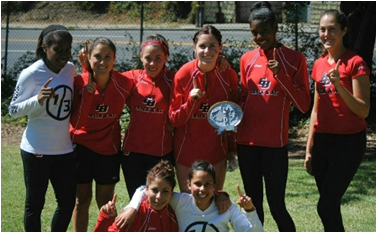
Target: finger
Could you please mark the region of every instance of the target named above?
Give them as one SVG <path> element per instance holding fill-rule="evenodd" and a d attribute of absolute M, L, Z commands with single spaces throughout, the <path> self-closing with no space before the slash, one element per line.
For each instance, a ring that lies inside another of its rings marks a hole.
<path fill-rule="evenodd" d="M 93 83 L 92 80 L 92 72 L 89 72 L 88 83 L 88 84 L 92 84 Z"/>
<path fill-rule="evenodd" d="M 47 88 L 49 84 L 53 79 L 52 76 L 51 78 L 47 80 L 47 82 L 42 86 L 45 88 Z"/>
<path fill-rule="evenodd" d="M 197 89 L 195 88 L 197 88 L 196 77 L 193 77 L 193 88 Z"/>
<path fill-rule="evenodd" d="M 239 197 L 242 197 L 243 196 L 241 191 L 239 185 L 237 185 L 237 189 Z"/>
<path fill-rule="evenodd" d="M 273 55 L 273 60 L 276 60 L 276 48 L 274 48 Z"/>
<path fill-rule="evenodd" d="M 117 197 L 117 194 L 115 194 L 113 195 L 112 204 L 115 205 Z"/>
<path fill-rule="evenodd" d="M 335 70 L 338 71 L 339 66 L 341 62 L 341 61 L 339 58 L 335 67 Z"/>
<path fill-rule="evenodd" d="M 85 43 L 85 51 L 84 49 L 85 54 L 87 54 L 88 48 L 88 40 L 85 40 L 84 45 Z"/>

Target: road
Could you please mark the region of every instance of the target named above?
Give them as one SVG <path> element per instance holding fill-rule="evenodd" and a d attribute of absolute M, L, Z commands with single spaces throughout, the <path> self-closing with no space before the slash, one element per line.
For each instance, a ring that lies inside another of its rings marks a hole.
<path fill-rule="evenodd" d="M 127 57 L 132 56 L 130 52 L 123 49 L 132 42 L 138 46 L 140 41 L 140 30 L 136 29 L 130 30 L 70 30 L 71 33 L 74 39 L 72 47 L 74 50 L 83 45 L 84 40 L 90 40 L 102 36 L 109 38 L 117 45 L 117 58 Z M 8 39 L 8 59 L 7 66 L 8 68 L 12 67 L 19 57 L 29 51 L 30 52 L 34 53 L 36 48 L 37 40 L 41 31 L 40 29 L 10 29 Z M 187 46 L 187 49 L 191 49 L 192 43 L 192 38 L 197 29 L 193 28 L 194 29 L 176 30 L 144 30 L 144 38 L 153 33 L 160 33 L 168 40 L 170 45 L 174 45 Z M 251 36 L 250 31 L 246 30 L 239 30 L 233 31 L 226 30 L 222 31 L 223 41 L 232 38 L 236 38 L 239 42 L 244 40 L 251 41 Z M 5 52 L 5 29 L 1 29 L 1 56 L 3 59 Z"/>

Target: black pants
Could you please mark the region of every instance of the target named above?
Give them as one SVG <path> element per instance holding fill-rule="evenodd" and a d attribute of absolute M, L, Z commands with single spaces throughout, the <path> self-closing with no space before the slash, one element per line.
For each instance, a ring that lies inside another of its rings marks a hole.
<path fill-rule="evenodd" d="M 339 232 L 345 230 L 343 225 L 340 207 L 341 207 L 341 200 L 355 174 L 357 171 L 366 149 L 366 132 L 364 131 L 359 133 L 350 135 L 337 135 L 331 134 L 315 133 L 313 140 L 312 155 L 312 169 L 320 196 L 318 203 L 317 210 L 324 226 L 324 231 Z"/>
<path fill-rule="evenodd" d="M 241 145 L 237 144 L 237 153 L 239 162 L 239 166 L 246 194 L 251 197 L 259 217 L 263 225 L 264 221 L 263 200 L 263 177 L 266 188 L 266 194 L 271 213 L 278 226 L 279 231 L 287 231 L 291 232 L 296 231 L 295 225 L 291 217 L 286 208 L 285 201 L 285 194 L 288 171 L 288 154 L 286 146 L 281 148 L 273 148 L 254 146 Z"/>
<path fill-rule="evenodd" d="M 69 225 L 73 210 L 75 205 L 76 185 L 76 169 L 74 153 L 71 153 L 63 155 L 46 155 L 39 157 L 34 154 L 21 150 L 21 154 L 24 170 L 24 178 L 26 189 L 26 195 L 24 219 L 24 223 L 25 231 L 30 232 L 41 232 L 41 213 L 43 209 L 45 201 L 45 196 L 50 180 L 54 190 L 57 206 L 52 219 L 51 227 L 51 231 L 56 232 L 62 232 L 66 231 Z"/>
<path fill-rule="evenodd" d="M 148 172 L 151 169 L 162 160 L 167 160 L 174 166 L 175 162 L 173 152 L 171 152 L 161 157 L 154 156 L 143 154 L 131 152 L 129 153 L 131 154 L 122 156 L 122 168 L 124 177 L 126 184 L 127 189 L 130 199 L 131 200 L 134 193 L 141 185 L 145 185 Z"/>

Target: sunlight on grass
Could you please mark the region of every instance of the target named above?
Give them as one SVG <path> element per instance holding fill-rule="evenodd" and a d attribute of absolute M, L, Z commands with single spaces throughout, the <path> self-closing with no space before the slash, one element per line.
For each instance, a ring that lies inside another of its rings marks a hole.
<path fill-rule="evenodd" d="M 357 232 L 376 232 L 376 161 L 363 161 L 349 188 L 343 198 L 342 203 L 342 209 L 343 219 L 346 231 Z M 1 146 L 2 153 L 1 174 L 1 183 L 2 187 L 1 196 L 1 231 L 12 232 L 20 232 L 24 231 L 23 224 L 23 220 L 25 189 L 23 177 L 23 171 L 20 151 L 17 146 Z M 319 196 L 315 185 L 314 178 L 308 175 L 303 166 L 303 160 L 290 160 L 290 165 L 286 194 L 286 205 L 296 225 L 297 231 L 304 232 L 320 232 L 324 230 L 316 211 L 316 207 Z M 42 231 L 51 231 L 50 224 L 53 213 L 56 207 L 55 199 L 52 187 L 50 184 L 46 196 L 46 203 L 42 215 Z M 236 201 L 238 196 L 236 187 L 239 183 L 241 190 L 244 190 L 242 182 L 238 168 L 236 171 L 227 173 L 226 181 L 224 186 L 224 190 L 229 193 L 232 201 Z M 117 205 L 118 210 L 121 210 L 129 201 L 124 180 L 121 173 L 121 180 L 116 186 L 115 192 L 118 194 Z M 271 215 L 265 197 L 264 199 L 265 221 L 264 229 L 268 232 L 278 232 L 276 224 Z M 90 209 L 90 218 L 88 231 L 93 231 L 98 215 L 98 210 L 94 197 Z M 74 230 L 71 223 L 67 231 L 71 232 Z"/>

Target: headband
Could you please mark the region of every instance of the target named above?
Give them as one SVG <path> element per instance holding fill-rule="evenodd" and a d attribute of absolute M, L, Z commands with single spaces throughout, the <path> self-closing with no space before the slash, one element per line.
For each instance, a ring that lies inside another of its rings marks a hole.
<path fill-rule="evenodd" d="M 168 50 L 167 46 L 160 41 L 154 40 L 153 41 L 149 41 L 145 43 L 142 45 L 141 50 L 143 50 L 146 46 L 151 45 L 157 45 L 161 46 L 166 54 L 168 54 Z"/>
<path fill-rule="evenodd" d="M 59 30 L 68 31 L 67 28 L 61 25 L 51 25 L 47 27 L 43 33 L 43 35 L 41 36 L 45 37 L 48 33 Z"/>

